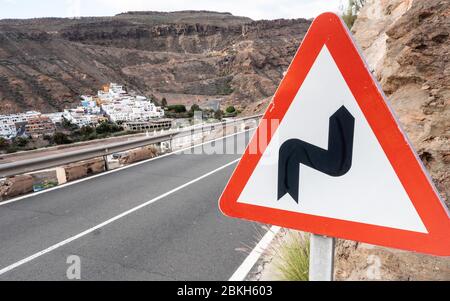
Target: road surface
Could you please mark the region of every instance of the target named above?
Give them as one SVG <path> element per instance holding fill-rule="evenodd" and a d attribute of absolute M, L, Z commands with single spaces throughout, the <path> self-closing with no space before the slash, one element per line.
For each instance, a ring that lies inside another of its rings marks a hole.
<path fill-rule="evenodd" d="M 252 133 L 248 132 L 226 139 L 226 145 L 239 144 L 239 150 L 234 154 L 190 154 L 186 153 L 167 156 L 40 194 L 31 196 L 11 203 L 0 205 L 0 280 L 67 280 L 67 257 L 74 254 L 81 259 L 81 280 L 228 280 L 265 232 L 262 225 L 224 217 L 219 211 L 217 201 Z"/>

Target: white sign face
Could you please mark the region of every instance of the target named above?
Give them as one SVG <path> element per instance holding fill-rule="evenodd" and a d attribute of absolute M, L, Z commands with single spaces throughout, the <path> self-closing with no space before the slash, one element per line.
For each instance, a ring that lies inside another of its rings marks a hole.
<path fill-rule="evenodd" d="M 327 47 L 323 46 L 321 51 L 264 153 L 239 197 L 237 202 L 337 219 L 418 232 L 427 233 L 427 230 L 382 148 L 357 103 Z M 281 146 L 289 139 L 299 139 L 326 150 L 329 142 L 329 127 L 330 117 L 343 105 L 355 119 L 354 130 L 352 164 L 347 173 L 341 176 L 331 176 L 305 165 L 301 165 L 298 186 L 298 204 L 288 192 L 279 200 L 277 191 L 279 154 Z"/>

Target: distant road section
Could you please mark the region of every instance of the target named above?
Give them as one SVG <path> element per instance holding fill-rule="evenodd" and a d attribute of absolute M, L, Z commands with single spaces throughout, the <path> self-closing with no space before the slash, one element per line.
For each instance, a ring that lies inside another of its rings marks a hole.
<path fill-rule="evenodd" d="M 0 280 L 67 280 L 67 257 L 74 254 L 81 259 L 81 280 L 228 280 L 265 232 L 261 225 L 224 217 L 219 211 L 217 201 L 252 133 L 246 132 L 220 141 L 206 144 L 210 148 L 223 142 L 229 145 L 222 148 L 233 149 L 235 144 L 239 148 L 235 154 L 194 154 L 186 153 L 167 156 L 40 194 L 0 206 Z M 194 153 L 201 153 L 199 146 Z M 132 209 L 131 213 L 123 214 Z"/>

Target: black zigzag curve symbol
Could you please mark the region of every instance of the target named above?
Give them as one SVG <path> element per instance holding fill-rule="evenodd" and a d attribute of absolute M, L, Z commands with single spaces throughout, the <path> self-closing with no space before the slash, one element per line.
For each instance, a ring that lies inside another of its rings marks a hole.
<path fill-rule="evenodd" d="M 352 165 L 353 146 L 355 119 L 346 108 L 343 106 L 329 118 L 329 127 L 328 150 L 323 149 L 298 139 L 291 139 L 284 142 L 279 151 L 278 174 L 278 200 L 282 198 L 285 194 L 289 194 L 298 204 L 299 195 L 300 164 L 303 164 L 330 176 L 337 177 L 345 175 L 350 169 Z"/>

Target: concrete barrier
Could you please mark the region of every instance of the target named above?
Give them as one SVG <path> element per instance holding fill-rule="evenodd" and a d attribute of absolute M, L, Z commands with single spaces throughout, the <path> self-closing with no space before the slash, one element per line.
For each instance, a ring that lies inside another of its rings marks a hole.
<path fill-rule="evenodd" d="M 33 190 L 33 183 L 34 181 L 32 175 L 20 175 L 18 176 L 10 177 L 0 182 L 0 199 L 4 199 L 13 197 L 32 192 Z"/>
<path fill-rule="evenodd" d="M 103 158 L 97 158 L 93 159 L 70 164 L 62 167 L 65 171 L 66 179 L 68 182 L 83 178 L 92 175 L 100 173 L 106 170 L 105 166 L 105 162 Z"/>
<path fill-rule="evenodd" d="M 149 146 L 151 147 L 148 147 L 132 150 L 128 152 L 119 159 L 119 163 L 122 165 L 125 165 L 144 160 L 150 159 L 155 157 L 158 155 L 158 151 L 155 147 Z"/>

